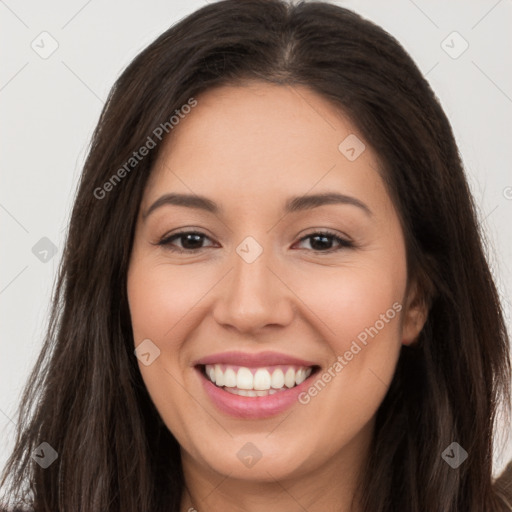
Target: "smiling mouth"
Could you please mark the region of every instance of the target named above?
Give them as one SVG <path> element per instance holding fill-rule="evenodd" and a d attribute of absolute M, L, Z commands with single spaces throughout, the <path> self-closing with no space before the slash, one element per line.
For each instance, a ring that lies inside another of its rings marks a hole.
<path fill-rule="evenodd" d="M 248 367 L 226 364 L 197 365 L 204 377 L 218 387 L 232 394 L 248 397 L 261 397 L 283 392 L 298 386 L 313 374 L 319 372 L 320 366 L 309 366 L 281 365 L 258 367 Z"/>

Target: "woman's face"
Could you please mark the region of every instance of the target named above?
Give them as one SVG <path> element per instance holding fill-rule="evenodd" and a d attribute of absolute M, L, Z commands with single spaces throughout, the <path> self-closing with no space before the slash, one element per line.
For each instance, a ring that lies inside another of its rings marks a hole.
<path fill-rule="evenodd" d="M 142 201 L 128 274 L 128 293 L 134 339 L 142 377 L 160 416 L 181 445 L 184 466 L 246 480 L 285 479 L 320 473 L 328 468 L 354 468 L 364 456 L 371 436 L 374 417 L 392 379 L 402 343 L 411 343 L 422 328 L 424 316 L 408 305 L 405 243 L 397 214 L 378 173 L 375 155 L 355 127 L 336 111 L 329 102 L 306 88 L 255 83 L 244 87 L 224 86 L 197 96 L 197 106 L 174 127 L 153 170 Z M 173 201 L 161 197 L 181 193 L 189 198 Z M 340 194 L 330 200 L 309 199 L 322 194 Z M 200 233 L 180 236 L 178 232 Z"/>

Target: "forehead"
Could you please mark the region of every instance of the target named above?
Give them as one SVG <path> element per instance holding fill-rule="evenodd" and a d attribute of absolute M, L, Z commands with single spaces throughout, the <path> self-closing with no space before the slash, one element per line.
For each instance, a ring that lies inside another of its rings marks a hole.
<path fill-rule="evenodd" d="M 223 86 L 208 90 L 197 97 L 197 104 L 189 114 L 183 116 L 165 141 L 147 186 L 145 197 L 153 200 L 158 194 L 171 191 L 214 196 L 223 201 L 260 198 L 263 202 L 278 201 L 283 194 L 287 196 L 332 190 L 349 194 L 386 194 L 378 169 L 377 158 L 358 130 L 335 105 L 306 87 L 270 84 L 257 82 L 241 86 Z M 354 160 L 354 152 L 346 153 L 353 148 L 357 152 Z"/>

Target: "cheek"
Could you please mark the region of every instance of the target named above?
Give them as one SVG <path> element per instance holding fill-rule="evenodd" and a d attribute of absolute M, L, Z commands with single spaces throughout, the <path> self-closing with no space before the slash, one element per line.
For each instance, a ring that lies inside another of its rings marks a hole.
<path fill-rule="evenodd" d="M 332 351 L 331 362 L 323 370 L 301 398 L 301 402 L 309 409 L 312 417 L 322 418 L 324 424 L 330 425 L 332 435 L 336 437 L 336 429 L 340 428 L 344 431 L 343 438 L 353 436 L 374 416 L 386 393 L 394 374 L 401 347 L 401 322 L 403 293 L 406 285 L 405 256 L 398 252 L 386 259 L 382 252 L 379 257 L 366 259 L 364 264 L 355 264 L 337 269 L 333 274 L 311 282 L 308 296 L 308 305 L 327 327 L 323 329 L 324 339 Z"/>
<path fill-rule="evenodd" d="M 208 289 L 205 284 L 191 283 L 190 275 L 181 268 L 153 262 L 151 256 L 134 262 L 129 269 L 127 284 L 128 297 L 135 348 L 144 340 L 149 339 L 157 346 L 160 352 L 151 364 L 145 365 L 139 360 L 138 365 L 146 388 L 153 402 L 170 431 L 181 439 L 185 439 L 189 436 L 185 412 L 190 408 L 190 400 L 188 394 L 183 392 L 186 383 L 183 369 L 187 359 L 185 340 L 187 333 L 198 320 L 194 315 L 193 307 Z"/>
<path fill-rule="evenodd" d="M 140 261 L 131 268 L 128 277 L 128 295 L 132 325 L 136 344 L 145 338 L 154 338 L 156 343 L 168 345 L 174 339 L 180 339 L 172 333 L 182 329 L 182 325 L 190 322 L 189 317 L 194 305 L 198 303 L 209 287 L 202 279 L 194 277 L 191 272 L 169 265 L 152 263 L 149 258 L 146 262 Z"/>
<path fill-rule="evenodd" d="M 131 266 L 128 275 L 127 290 L 135 348 L 147 338 L 157 346 L 158 355 L 150 365 L 145 365 L 139 358 L 139 367 L 147 388 L 154 401 L 161 406 L 166 402 L 167 406 L 182 394 L 180 391 L 183 380 L 182 370 L 187 354 L 184 342 L 193 322 L 195 321 L 193 307 L 204 293 L 197 284 L 192 285 L 189 274 L 161 263 L 156 264 L 149 258 L 139 260 Z"/>
<path fill-rule="evenodd" d="M 302 297 L 317 318 L 315 324 L 322 327 L 322 333 L 336 354 L 342 354 L 349 349 L 353 340 L 358 340 L 363 343 L 368 339 L 379 337 L 388 340 L 396 340 L 399 336 L 401 303 L 406 283 L 405 269 L 397 261 L 396 265 L 354 265 L 337 268 L 330 272 L 317 272 L 296 285 L 297 295 Z"/>

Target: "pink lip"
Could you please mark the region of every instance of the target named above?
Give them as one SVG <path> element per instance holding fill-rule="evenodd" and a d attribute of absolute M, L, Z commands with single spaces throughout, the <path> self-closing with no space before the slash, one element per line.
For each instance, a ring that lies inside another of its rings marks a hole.
<path fill-rule="evenodd" d="M 214 384 L 204 376 L 200 368 L 196 368 L 207 394 L 220 411 L 235 417 L 246 419 L 259 419 L 274 416 L 286 410 L 294 404 L 298 402 L 298 395 L 302 392 L 310 385 L 310 379 L 318 372 L 314 372 L 308 378 L 299 385 L 289 389 L 271 395 L 259 397 L 246 397 L 233 394 L 226 391 Z M 308 364 L 303 366 L 312 366 Z"/>
<path fill-rule="evenodd" d="M 228 364 L 249 367 L 260 367 L 278 365 L 289 365 L 309 367 L 317 365 L 317 363 L 301 359 L 281 353 L 268 351 L 254 354 L 234 351 L 226 352 L 209 355 L 194 362 L 193 366 L 211 364 Z"/>

